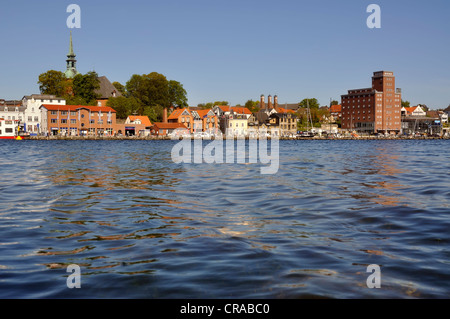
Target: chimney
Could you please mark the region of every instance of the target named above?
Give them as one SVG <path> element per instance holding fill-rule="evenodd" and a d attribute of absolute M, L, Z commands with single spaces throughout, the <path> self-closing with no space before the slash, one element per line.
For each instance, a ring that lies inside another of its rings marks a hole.
<path fill-rule="evenodd" d="M 163 113 L 163 123 L 168 123 L 167 108 L 164 108 Z"/>
<path fill-rule="evenodd" d="M 272 97 L 270 94 L 268 97 L 268 109 L 272 109 L 273 108 L 272 101 Z"/>
<path fill-rule="evenodd" d="M 265 96 L 263 95 L 261 95 L 260 104 L 260 109 L 265 109 Z"/>
<path fill-rule="evenodd" d="M 277 108 L 278 106 L 278 98 L 276 94 L 274 97 L 274 107 Z"/>

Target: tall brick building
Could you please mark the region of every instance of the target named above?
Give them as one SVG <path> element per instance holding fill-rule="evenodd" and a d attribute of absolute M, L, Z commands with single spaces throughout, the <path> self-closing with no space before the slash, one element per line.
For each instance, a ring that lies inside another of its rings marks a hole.
<path fill-rule="evenodd" d="M 372 79 L 372 87 L 363 89 L 349 90 L 347 95 L 341 95 L 342 113 L 342 130 L 355 131 L 359 133 L 383 133 L 396 134 L 400 132 L 401 128 L 401 90 L 395 88 L 395 77 L 393 72 L 385 71 L 374 72 Z"/>

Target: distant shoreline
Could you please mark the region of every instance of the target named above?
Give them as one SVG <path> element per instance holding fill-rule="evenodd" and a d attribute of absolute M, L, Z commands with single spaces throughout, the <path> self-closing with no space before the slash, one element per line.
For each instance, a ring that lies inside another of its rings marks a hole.
<path fill-rule="evenodd" d="M 34 136 L 25 138 L 24 140 L 45 141 L 113 141 L 130 141 L 134 140 L 138 141 L 169 141 L 173 139 L 166 137 L 76 137 L 78 136 L 70 137 L 44 137 L 40 136 L 38 137 Z M 390 137 L 345 137 L 337 138 L 315 137 L 309 138 L 305 137 L 295 138 L 288 138 L 282 137 L 278 140 L 296 140 L 323 141 L 328 140 L 332 141 L 347 140 L 450 140 L 450 137 L 398 137 L 394 138 Z M 215 139 L 203 139 L 206 141 L 211 141 Z M 234 140 L 241 140 L 241 138 L 234 138 Z M 223 140 L 228 140 L 224 136 Z M 266 139 L 270 140 L 270 137 Z M 250 138 L 244 138 L 247 140 Z"/>

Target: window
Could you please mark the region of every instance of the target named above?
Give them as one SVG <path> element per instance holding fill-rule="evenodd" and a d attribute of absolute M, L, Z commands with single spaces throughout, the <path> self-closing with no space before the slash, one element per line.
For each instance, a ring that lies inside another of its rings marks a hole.
<path fill-rule="evenodd" d="M 61 115 L 64 116 L 65 116 L 69 113 L 66 111 L 61 111 Z"/>
<path fill-rule="evenodd" d="M 11 128 L 5 128 L 5 133 L 13 133 L 13 129 Z"/>
<path fill-rule="evenodd" d="M 37 116 L 35 116 L 34 119 L 35 122 L 39 122 L 39 117 Z"/>
<path fill-rule="evenodd" d="M 32 122 L 32 116 L 28 116 L 28 122 Z"/>
<path fill-rule="evenodd" d="M 51 111 L 51 115 L 57 115 L 57 111 Z"/>
<path fill-rule="evenodd" d="M 71 124 L 76 124 L 76 119 L 71 119 Z"/>
<path fill-rule="evenodd" d="M 71 116 L 76 116 L 77 114 L 76 110 L 75 112 L 73 111 L 71 111 L 71 112 Z"/>
<path fill-rule="evenodd" d="M 56 122 L 57 124 L 57 119 L 51 119 L 51 123 L 55 124 Z"/>
<path fill-rule="evenodd" d="M 62 119 L 61 122 L 63 124 L 67 124 L 67 119 Z"/>

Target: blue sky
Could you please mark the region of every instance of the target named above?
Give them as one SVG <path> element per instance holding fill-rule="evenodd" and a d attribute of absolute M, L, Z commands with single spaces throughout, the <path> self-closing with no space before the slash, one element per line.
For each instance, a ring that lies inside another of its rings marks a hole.
<path fill-rule="evenodd" d="M 187 91 L 190 105 L 224 99 L 232 104 L 243 104 L 249 99 L 258 100 L 260 95 L 278 95 L 280 103 L 296 103 L 307 97 L 316 97 L 322 105 L 328 104 L 331 98 L 337 100 L 350 89 L 370 87 L 373 72 L 381 70 L 393 71 L 396 76 L 396 86 L 403 89 L 403 98 L 414 104 L 426 104 L 434 109 L 447 107 L 450 103 L 450 0 L 413 1 L 397 0 L 380 1 L 342 0 L 317 0 L 313 1 L 287 0 L 270 1 L 262 0 L 219 1 L 213 0 L 167 0 L 163 1 L 71 0 L 15 1 L 1 0 L 0 38 L 2 46 L 0 54 L 0 99 L 20 99 L 25 95 L 40 92 L 37 83 L 39 74 L 51 69 L 64 71 L 69 42 L 69 31 L 66 21 L 70 14 L 66 12 L 67 5 L 74 3 L 81 7 L 81 29 L 73 29 L 74 48 L 78 61 L 77 68 L 82 74 L 92 70 L 124 85 L 133 74 L 163 73 L 168 79 L 180 81 Z M 371 2 L 381 6 L 381 29 L 369 29 L 366 24 L 367 16 L 366 8 Z"/>

